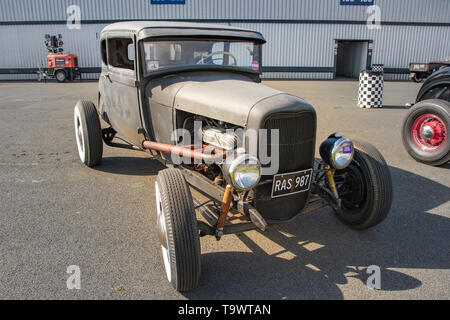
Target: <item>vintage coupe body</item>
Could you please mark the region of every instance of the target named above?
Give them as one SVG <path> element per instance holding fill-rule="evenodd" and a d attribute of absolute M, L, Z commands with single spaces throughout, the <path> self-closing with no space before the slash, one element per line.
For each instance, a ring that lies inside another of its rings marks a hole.
<path fill-rule="evenodd" d="M 380 223 L 389 212 L 392 200 L 392 184 L 388 166 L 380 153 L 367 142 L 353 141 L 335 132 L 319 146 L 321 159 L 315 159 L 317 118 L 314 108 L 303 99 L 266 87 L 260 83 L 263 37 L 260 33 L 238 28 L 205 24 L 142 21 L 116 23 L 106 27 L 101 34 L 102 73 L 99 82 L 98 106 L 88 101 L 79 101 L 75 107 L 74 118 L 76 140 L 81 162 L 91 167 L 100 164 L 104 143 L 109 146 L 145 151 L 168 167 L 159 172 L 154 188 L 157 206 L 155 214 L 164 264 L 168 279 L 177 290 L 186 291 L 196 287 L 200 276 L 200 237 L 210 235 L 220 240 L 223 235 L 257 229 L 264 231 L 269 225 L 285 222 L 326 206 L 331 207 L 339 219 L 355 229 L 365 229 Z M 192 190 L 200 196 L 193 199 Z M 106 123 L 102 128 L 99 117 Z"/>
<path fill-rule="evenodd" d="M 450 161 L 450 139 L 448 136 L 448 130 L 450 127 L 450 67 L 446 67 L 432 74 L 423 84 L 417 95 L 416 102 L 403 120 L 402 132 L 403 144 L 410 155 L 416 160 L 420 162 L 435 166 L 442 165 Z"/>

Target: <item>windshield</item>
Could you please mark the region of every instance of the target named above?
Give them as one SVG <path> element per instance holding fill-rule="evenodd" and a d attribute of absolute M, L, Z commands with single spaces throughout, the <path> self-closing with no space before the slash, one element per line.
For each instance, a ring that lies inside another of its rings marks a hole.
<path fill-rule="evenodd" d="M 143 44 L 144 58 L 144 68 L 146 75 L 169 68 L 192 67 L 206 67 L 210 66 L 219 67 L 234 68 L 254 72 L 260 72 L 260 55 L 261 45 L 250 41 L 218 40 L 206 40 L 202 39 L 188 40 L 181 40 L 160 41 L 154 40 L 145 40 Z"/>

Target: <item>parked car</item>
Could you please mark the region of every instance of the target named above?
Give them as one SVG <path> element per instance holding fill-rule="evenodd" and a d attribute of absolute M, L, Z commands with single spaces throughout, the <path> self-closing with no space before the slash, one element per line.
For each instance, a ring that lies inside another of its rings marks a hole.
<path fill-rule="evenodd" d="M 327 206 L 332 208 L 338 218 L 354 229 L 367 229 L 380 223 L 388 215 L 392 200 L 392 183 L 388 166 L 379 151 L 367 142 L 349 139 L 338 133 L 331 134 L 320 146 L 321 159 L 315 159 L 316 131 L 317 122 L 315 109 L 303 99 L 265 86 L 261 84 L 261 51 L 265 40 L 259 32 L 233 27 L 190 23 L 141 21 L 115 23 L 104 28 L 100 37 L 102 64 L 97 107 L 91 101 L 79 101 L 74 108 L 75 133 L 79 157 L 84 164 L 91 167 L 98 165 L 102 159 L 103 145 L 145 151 L 169 168 L 159 171 L 154 188 L 156 207 L 152 219 L 156 218 L 163 260 L 168 281 L 179 291 L 191 290 L 197 286 L 201 269 L 199 238 L 208 235 L 220 240 L 222 236 L 255 229 L 264 231 L 270 224 L 288 223 L 294 218 Z M 191 189 L 206 197 L 207 203 L 192 198 Z M 107 124 L 102 129 L 99 117 Z"/>
<path fill-rule="evenodd" d="M 447 67 L 450 66 L 450 57 L 440 61 L 433 62 L 427 63 L 410 63 L 409 70 L 410 68 L 410 78 L 415 82 L 421 82 L 437 71 Z"/>
<path fill-rule="evenodd" d="M 402 136 L 404 145 L 409 154 L 416 160 L 430 165 L 437 166 L 447 163 L 450 159 L 450 140 L 448 136 L 448 130 L 450 127 L 450 66 L 435 73 L 424 82 L 416 98 L 416 103 L 404 118 L 402 128 Z"/>

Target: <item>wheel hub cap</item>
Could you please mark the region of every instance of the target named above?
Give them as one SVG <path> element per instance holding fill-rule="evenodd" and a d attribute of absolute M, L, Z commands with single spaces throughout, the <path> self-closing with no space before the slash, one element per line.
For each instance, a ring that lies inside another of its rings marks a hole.
<path fill-rule="evenodd" d="M 434 133 L 433 129 L 430 126 L 426 125 L 428 126 L 424 126 L 421 131 L 421 135 L 424 139 L 428 140 L 434 137 Z"/>
<path fill-rule="evenodd" d="M 439 117 L 434 114 L 424 114 L 417 118 L 413 125 L 412 132 L 412 136 L 415 143 L 418 147 L 424 151 L 428 152 L 432 152 L 438 150 L 443 146 L 447 139 L 447 128 L 443 120 Z"/>

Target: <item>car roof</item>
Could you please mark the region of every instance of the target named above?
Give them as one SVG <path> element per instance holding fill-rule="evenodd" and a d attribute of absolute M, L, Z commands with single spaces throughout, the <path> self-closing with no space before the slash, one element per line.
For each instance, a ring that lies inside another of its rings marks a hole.
<path fill-rule="evenodd" d="M 261 33 L 247 29 L 224 25 L 174 21 L 128 21 L 124 22 L 119 22 L 108 25 L 102 30 L 102 34 L 118 32 L 127 32 L 136 34 L 139 40 L 141 39 L 153 37 L 174 37 L 178 36 L 182 37 L 197 36 L 229 38 L 237 38 L 253 40 L 264 43 L 265 40 Z"/>

